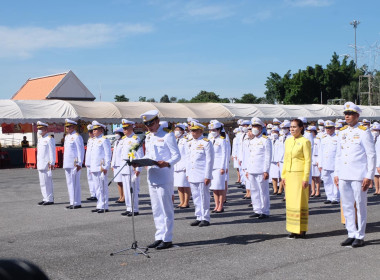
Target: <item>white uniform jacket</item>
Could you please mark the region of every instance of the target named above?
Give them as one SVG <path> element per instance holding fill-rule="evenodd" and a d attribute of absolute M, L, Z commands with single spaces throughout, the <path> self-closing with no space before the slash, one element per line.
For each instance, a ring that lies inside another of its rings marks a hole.
<path fill-rule="evenodd" d="M 380 139 L 378 135 L 375 139 L 374 137 L 375 144 L 376 158 L 376 167 L 380 167 Z M 377 171 L 376 175 L 378 173 Z"/>
<path fill-rule="evenodd" d="M 231 155 L 231 142 L 229 137 L 227 133 L 226 136 L 225 142 L 226 148 L 226 164 L 225 162 L 226 170 L 230 169 L 229 168 L 229 166 Z"/>
<path fill-rule="evenodd" d="M 211 140 L 208 140 L 213 143 L 214 157 L 213 169 L 222 169 L 226 170 L 228 168 L 226 165 L 227 151 L 226 144 L 226 140 L 224 137 L 218 136 L 218 137 Z"/>
<path fill-rule="evenodd" d="M 320 138 L 319 137 L 315 137 L 314 140 L 314 146 L 312 150 L 313 151 L 312 156 L 312 165 L 316 166 L 318 164 L 319 158 L 318 156 L 319 154 Z"/>
<path fill-rule="evenodd" d="M 91 157 L 91 152 L 94 141 L 94 137 L 90 138 L 89 138 L 87 142 L 87 145 L 85 157 L 85 163 L 86 167 L 90 167 Z"/>
<path fill-rule="evenodd" d="M 190 183 L 197 183 L 204 182 L 205 179 L 212 179 L 212 173 L 214 162 L 214 150 L 212 144 L 208 139 L 202 137 L 188 141 L 187 152 L 187 158 L 186 162 L 187 164 L 186 171 L 186 175 Z"/>
<path fill-rule="evenodd" d="M 283 154 L 281 154 L 281 151 L 283 151 L 283 143 L 282 143 L 280 138 L 276 139 L 273 139 L 271 140 L 272 144 L 272 156 L 271 161 L 272 163 L 276 163 L 280 162 L 280 159 L 283 159 Z"/>
<path fill-rule="evenodd" d="M 186 137 L 182 136 L 181 137 L 181 138 L 176 139 L 177 143 L 181 158 L 174 166 L 174 171 L 178 171 L 177 172 L 181 171 L 185 171 L 186 169 L 187 150 L 188 140 Z"/>
<path fill-rule="evenodd" d="M 150 185 L 156 185 L 173 184 L 173 178 L 174 166 L 181 158 L 177 143 L 175 138 L 174 133 L 160 126 L 156 133 L 147 133 L 145 142 L 146 152 L 144 158 L 148 158 L 157 161 L 164 161 L 169 163 L 170 167 L 159 168 L 158 166 L 152 166 L 148 167 L 148 181 Z"/>
<path fill-rule="evenodd" d="M 140 143 L 140 140 L 136 134 L 133 133 L 129 136 L 123 136 L 121 140 L 118 145 L 118 147 L 119 145 L 121 150 L 120 155 L 120 161 L 119 166 L 123 166 L 125 163 L 124 159 L 125 160 L 129 159 L 129 158 L 128 154 L 131 152 L 131 148 L 134 147 Z M 134 154 L 136 159 L 140 159 L 144 157 L 142 145 Z M 126 175 L 130 175 L 130 168 L 126 165 L 121 172 L 121 174 Z M 140 172 L 141 171 L 141 167 L 137 167 L 133 170 Z"/>
<path fill-rule="evenodd" d="M 279 138 L 281 145 L 279 145 L 279 151 L 278 149 L 279 156 L 278 154 L 279 158 L 279 162 L 284 162 L 285 147 L 285 143 L 286 139 L 287 139 L 292 136 L 291 135 L 290 133 L 285 134 L 287 135 L 283 135 L 279 137 Z"/>
<path fill-rule="evenodd" d="M 354 180 L 361 181 L 365 178 L 372 179 L 375 171 L 376 157 L 374 144 L 372 135 L 367 127 L 356 124 L 354 127 L 346 126 L 341 128 L 338 136 L 337 151 L 335 163 L 335 176 L 338 176 L 342 180 Z"/>
<path fill-rule="evenodd" d="M 75 165 L 82 166 L 83 161 L 84 157 L 84 149 L 83 138 L 77 132 L 73 131 L 72 133 L 65 136 L 64 147 L 64 151 L 63 168 L 73 168 L 77 166 Z"/>
<path fill-rule="evenodd" d="M 261 174 L 265 172 L 269 173 L 272 156 L 272 145 L 270 139 L 266 136 L 261 134 L 249 140 L 248 149 L 244 154 L 244 159 L 246 171 L 251 174 Z"/>
<path fill-rule="evenodd" d="M 44 135 L 46 136 L 41 136 L 38 138 L 37 149 L 37 169 L 40 170 L 46 170 L 48 169 L 48 165 L 50 164 L 54 167 L 56 161 L 56 157 L 55 140 L 50 135 L 46 134 Z"/>
<path fill-rule="evenodd" d="M 110 142 L 105 136 L 101 135 L 102 136 L 96 137 L 94 139 L 93 146 L 91 152 L 90 172 L 99 172 L 103 170 L 107 170 L 110 168 L 111 158 L 111 146 Z"/>
<path fill-rule="evenodd" d="M 122 147 L 121 142 L 124 140 L 120 139 L 114 142 L 114 148 L 112 153 L 111 166 L 113 168 L 118 167 L 123 165 L 122 158 Z"/>
<path fill-rule="evenodd" d="M 335 169 L 335 159 L 336 155 L 338 138 L 336 134 L 335 133 L 330 136 L 330 135 L 326 134 L 322 137 L 321 142 L 319 146 L 318 157 L 318 167 L 322 168 L 322 169 L 330 171 L 334 171 Z"/>

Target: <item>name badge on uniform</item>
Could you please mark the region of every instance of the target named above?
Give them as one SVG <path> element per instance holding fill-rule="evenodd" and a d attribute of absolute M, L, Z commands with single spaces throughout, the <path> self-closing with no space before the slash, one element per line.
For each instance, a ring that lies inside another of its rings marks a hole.
<path fill-rule="evenodd" d="M 203 150 L 204 149 L 204 145 L 200 144 L 195 148 L 198 150 Z"/>
<path fill-rule="evenodd" d="M 158 137 L 157 142 L 164 142 L 164 139 L 163 138 L 159 138 Z"/>

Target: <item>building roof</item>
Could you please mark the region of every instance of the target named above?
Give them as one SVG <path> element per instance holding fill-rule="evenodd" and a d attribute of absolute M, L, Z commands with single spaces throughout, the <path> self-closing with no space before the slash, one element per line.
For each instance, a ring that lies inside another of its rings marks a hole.
<path fill-rule="evenodd" d="M 24 85 L 12 96 L 11 100 L 37 100 L 52 99 L 73 100 L 77 100 L 92 101 L 96 99 L 92 94 L 87 88 L 77 77 L 71 70 L 67 72 L 62 73 L 41 77 L 28 79 Z"/>

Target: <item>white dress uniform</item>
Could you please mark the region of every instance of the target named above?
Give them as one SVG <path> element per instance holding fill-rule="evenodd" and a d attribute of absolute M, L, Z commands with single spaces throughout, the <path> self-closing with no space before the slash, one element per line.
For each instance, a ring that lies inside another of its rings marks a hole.
<path fill-rule="evenodd" d="M 170 163 L 169 167 L 160 168 L 157 166 L 149 166 L 147 171 L 148 175 L 148 182 L 152 208 L 153 216 L 156 228 L 155 239 L 156 241 L 161 240 L 164 242 L 171 242 L 173 237 L 174 215 L 174 209 L 172 199 L 173 192 L 174 168 L 173 166 L 180 160 L 180 153 L 173 133 L 166 129 L 159 127 L 156 133 L 148 133 L 145 141 L 146 153 L 144 157 L 157 161 L 164 161 Z M 141 115 L 141 116 L 145 122 L 153 119 L 158 115 L 158 111 L 150 111 Z"/>
<path fill-rule="evenodd" d="M 281 145 L 279 145 L 278 152 L 279 161 L 280 175 L 281 176 L 283 168 L 284 162 L 285 144 L 286 139 L 287 139 L 292 136 L 291 135 L 289 131 L 288 133 L 285 134 L 279 137 L 279 138 Z"/>
<path fill-rule="evenodd" d="M 232 142 L 232 152 L 231 156 L 233 157 L 233 167 L 237 169 L 238 168 L 240 167 L 239 164 L 237 156 L 238 156 L 238 148 L 239 136 L 240 132 L 237 132 Z"/>
<path fill-rule="evenodd" d="M 378 171 L 377 170 L 378 167 L 380 167 L 380 141 L 379 136 L 375 136 L 373 137 L 374 141 L 376 154 L 376 162 L 375 175 L 379 176 L 380 175 Z M 380 129 L 380 126 L 379 127 Z"/>
<path fill-rule="evenodd" d="M 250 184 L 251 188 L 251 197 L 253 209 L 254 212 L 261 215 L 262 214 L 269 215 L 270 211 L 269 190 L 269 183 L 268 179 L 264 179 L 263 173 L 265 172 L 269 174 L 271 160 L 272 158 L 272 147 L 270 139 L 266 136 L 261 134 L 249 140 L 248 149 L 244 155 L 244 161 L 246 166 L 246 170 Z"/>
<path fill-rule="evenodd" d="M 190 187 L 190 185 L 187 179 L 186 174 L 186 164 L 187 154 L 186 154 L 188 150 L 187 148 L 188 142 L 187 144 L 188 140 L 183 134 L 181 137 L 176 139 L 179 151 L 180 151 L 181 158 L 179 162 L 177 162 L 174 166 L 174 186 L 177 187 Z"/>
<path fill-rule="evenodd" d="M 209 185 L 205 185 L 204 180 L 207 179 L 212 179 L 212 173 L 214 162 L 214 152 L 212 144 L 208 139 L 202 136 L 197 139 L 193 139 L 188 142 L 187 162 L 186 173 L 191 189 L 193 200 L 195 207 L 195 212 L 196 220 L 201 221 L 210 221 L 210 198 Z"/>
<path fill-rule="evenodd" d="M 270 178 L 273 179 L 279 179 L 280 177 L 280 171 L 279 162 L 282 156 L 283 159 L 283 155 L 279 154 L 282 149 L 282 147 L 283 143 L 282 143 L 280 138 L 274 139 L 273 137 L 271 141 L 272 143 L 272 154 L 270 168 Z"/>
<path fill-rule="evenodd" d="M 320 139 L 317 135 L 314 139 L 314 145 L 312 149 L 312 160 L 311 171 L 312 177 L 320 177 L 321 174 L 320 173 L 318 163 L 318 159 L 319 159 L 318 155 L 319 153 Z"/>
<path fill-rule="evenodd" d="M 346 126 L 341 129 L 338 136 L 337 151 L 335 165 L 335 175 L 339 177 L 339 188 L 341 196 L 342 205 L 344 216 L 346 220 L 346 228 L 348 232 L 348 237 L 363 240 L 365 235 L 366 222 L 367 216 L 367 191 L 362 191 L 362 182 L 364 178 L 371 179 L 373 178 L 375 170 L 376 157 L 373 139 L 369 129 L 367 127 L 356 125 L 352 127 Z M 345 110 L 354 111 L 360 113 L 361 111 L 359 107 L 351 102 L 345 103 Z M 355 221 L 355 213 L 354 202 L 356 202 L 357 214 L 357 227 Z"/>
<path fill-rule="evenodd" d="M 94 180 L 93 176 L 91 172 L 90 166 L 91 158 L 91 152 L 94 141 L 94 137 L 88 139 L 87 144 L 86 152 L 85 157 L 85 163 L 87 174 L 87 179 L 89 187 L 90 195 L 92 197 L 96 197 L 96 192 Z"/>
<path fill-rule="evenodd" d="M 227 157 L 226 155 L 226 162 L 225 167 L 226 165 L 226 170 L 225 183 L 226 181 L 228 186 L 228 184 L 230 174 L 229 165 L 230 167 L 231 151 L 232 147 L 231 146 L 231 142 L 228 134 L 226 133 L 225 141 Z"/>
<path fill-rule="evenodd" d="M 72 133 L 65 136 L 64 147 L 64 152 L 63 167 L 65 170 L 66 179 L 68 190 L 69 195 L 70 205 L 75 206 L 81 206 L 81 193 L 80 178 L 81 170 L 77 171 L 77 166 L 82 167 L 84 156 L 84 148 L 83 139 L 77 132 L 73 131 Z"/>
<path fill-rule="evenodd" d="M 54 138 L 45 133 L 45 136 L 41 136 L 38 138 L 37 149 L 37 169 L 39 174 L 39 178 L 42 196 L 44 202 L 54 202 L 53 188 L 52 173 L 51 169 L 49 169 L 49 164 L 54 166 L 56 161 L 56 154 L 55 143 Z"/>
<path fill-rule="evenodd" d="M 109 140 L 105 136 L 101 135 L 94 138 L 93 147 L 91 151 L 91 161 L 90 166 L 91 172 L 94 177 L 95 186 L 96 190 L 96 195 L 98 199 L 96 209 L 101 210 L 108 210 L 108 176 L 101 171 L 105 170 L 108 172 L 111 162 L 111 145 Z M 93 121 L 94 129 L 95 127 L 94 123 Z"/>
<path fill-rule="evenodd" d="M 113 149 L 111 163 L 111 167 L 113 168 L 114 178 L 114 182 L 118 183 L 122 182 L 122 176 L 121 172 L 119 172 L 122 165 L 123 165 L 121 157 L 122 144 L 121 146 L 120 144 L 122 140 L 120 139 L 116 139 L 118 140 L 115 140 Z"/>
<path fill-rule="evenodd" d="M 326 134 L 322 137 L 321 142 L 319 147 L 318 158 L 318 163 L 320 168 L 322 168 L 321 174 L 321 178 L 324 183 L 324 187 L 327 199 L 327 200 L 332 201 L 339 201 L 340 197 L 338 188 L 337 188 L 334 183 L 335 159 L 336 155 L 338 138 L 335 133 L 331 135 Z"/>
<path fill-rule="evenodd" d="M 217 136 L 217 137 L 209 141 L 213 143 L 214 156 L 213 165 L 212 178 L 210 186 L 211 191 L 212 190 L 225 190 L 225 182 L 226 172 L 228 167 L 226 165 L 227 160 L 226 159 L 227 155 L 226 146 L 226 142 L 225 138 L 221 136 Z M 220 174 L 222 169 L 225 171 L 224 174 Z"/>
<path fill-rule="evenodd" d="M 131 188 L 133 188 L 133 202 L 134 200 L 133 209 L 134 213 L 139 212 L 139 202 L 140 180 L 140 176 L 134 176 L 135 172 L 141 172 L 141 167 L 136 167 L 135 169 L 131 166 L 124 166 L 121 172 L 122 175 L 123 189 L 125 196 L 125 203 L 127 212 L 132 212 L 132 195 Z M 119 166 L 123 166 L 126 162 L 122 160 L 128 159 L 132 147 L 136 147 L 140 142 L 138 136 L 133 132 L 130 136 L 124 136 L 119 144 L 121 149 L 120 156 L 120 161 Z M 142 146 L 137 151 L 133 152 L 136 159 L 140 159 L 144 156 Z"/>

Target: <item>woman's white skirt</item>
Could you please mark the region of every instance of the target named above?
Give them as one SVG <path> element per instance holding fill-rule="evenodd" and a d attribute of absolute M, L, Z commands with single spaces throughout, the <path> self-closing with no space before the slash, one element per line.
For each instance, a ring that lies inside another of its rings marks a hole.
<path fill-rule="evenodd" d="M 270 173 L 269 175 L 271 179 L 276 179 L 280 178 L 280 167 L 276 164 L 278 163 L 271 162 L 270 167 Z"/>
<path fill-rule="evenodd" d="M 189 183 L 186 176 L 186 172 L 184 171 L 175 171 L 174 174 L 174 186 L 177 187 L 190 187 Z"/>
<path fill-rule="evenodd" d="M 319 169 L 317 165 L 312 165 L 311 169 L 311 173 L 312 177 L 320 177 L 321 174 L 320 173 Z"/>
<path fill-rule="evenodd" d="M 221 171 L 221 169 L 215 169 L 212 171 L 212 175 L 213 179 L 211 181 L 210 190 L 225 190 L 225 179 L 226 175 L 225 172 L 222 176 Z"/>
<path fill-rule="evenodd" d="M 114 167 L 113 171 L 114 175 L 114 176 L 119 172 L 119 174 L 115 177 L 114 182 L 118 183 L 122 182 L 122 174 L 120 173 L 123 173 L 118 171 L 120 171 L 121 167 Z M 123 167 L 126 168 L 130 168 L 128 167 Z"/>

